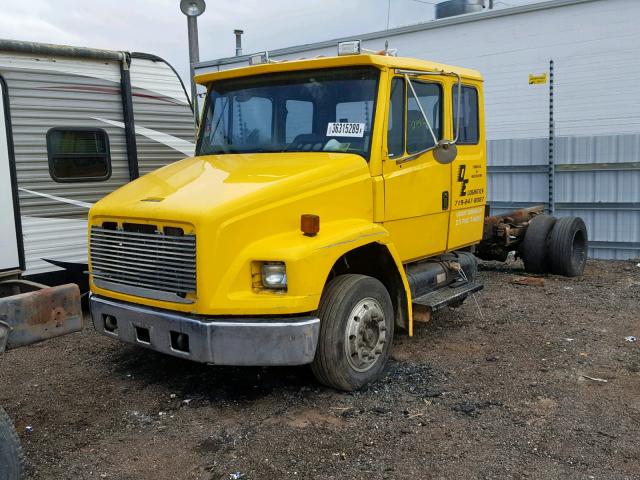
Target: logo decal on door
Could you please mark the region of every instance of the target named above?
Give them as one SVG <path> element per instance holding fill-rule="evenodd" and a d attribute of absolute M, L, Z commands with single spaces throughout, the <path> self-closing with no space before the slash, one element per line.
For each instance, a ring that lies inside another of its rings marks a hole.
<path fill-rule="evenodd" d="M 467 184 L 469 183 L 469 179 L 466 178 L 466 165 L 462 163 L 459 167 L 458 171 L 457 180 L 461 185 L 460 196 L 462 197 L 467 195 Z"/>

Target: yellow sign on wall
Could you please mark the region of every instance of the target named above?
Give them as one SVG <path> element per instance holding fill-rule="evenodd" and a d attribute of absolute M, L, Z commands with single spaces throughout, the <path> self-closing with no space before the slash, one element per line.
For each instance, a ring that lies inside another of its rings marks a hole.
<path fill-rule="evenodd" d="M 529 74 L 529 83 L 530 85 L 539 84 L 546 84 L 547 82 L 547 73 L 542 73 L 544 74 Z"/>

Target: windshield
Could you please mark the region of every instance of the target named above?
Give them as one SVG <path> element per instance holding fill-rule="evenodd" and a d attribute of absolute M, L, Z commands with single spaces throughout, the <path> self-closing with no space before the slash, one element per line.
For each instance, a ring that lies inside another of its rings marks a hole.
<path fill-rule="evenodd" d="M 277 152 L 345 152 L 358 154 L 368 159 L 370 147 L 379 71 L 372 68 L 339 68 L 281 73 L 221 81 L 211 85 L 196 155 L 238 153 Z"/>

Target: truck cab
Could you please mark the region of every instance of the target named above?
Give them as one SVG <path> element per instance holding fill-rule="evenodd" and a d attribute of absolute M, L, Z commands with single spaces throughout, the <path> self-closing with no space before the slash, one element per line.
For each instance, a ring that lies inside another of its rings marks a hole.
<path fill-rule="evenodd" d="M 91 309 L 96 330 L 111 337 L 198 362 L 231 365 L 311 365 L 320 383 L 351 391 L 381 376 L 397 329 L 413 334 L 412 303 L 421 303 L 433 309 L 460 301 L 481 287 L 475 283 L 476 261 L 470 251 L 483 237 L 486 190 L 486 159 L 482 76 L 476 71 L 421 60 L 358 52 L 350 55 L 261 64 L 197 76 L 197 82 L 208 87 L 195 155 L 145 175 L 105 197 L 91 208 L 89 216 Z"/>

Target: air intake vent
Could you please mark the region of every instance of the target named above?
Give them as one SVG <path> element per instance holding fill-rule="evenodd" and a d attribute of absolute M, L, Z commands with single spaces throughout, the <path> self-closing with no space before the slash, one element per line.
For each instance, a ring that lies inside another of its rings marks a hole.
<path fill-rule="evenodd" d="M 91 262 L 91 272 L 94 282 L 98 287 L 127 294 L 168 301 L 190 303 L 188 295 L 196 292 L 196 235 L 184 235 L 179 228 L 165 229 L 165 233 L 159 233 L 159 229 L 154 226 L 145 226 L 145 230 L 157 233 L 145 233 L 127 223 L 127 230 L 119 229 L 115 230 L 95 226 L 91 228 L 90 248 Z"/>

